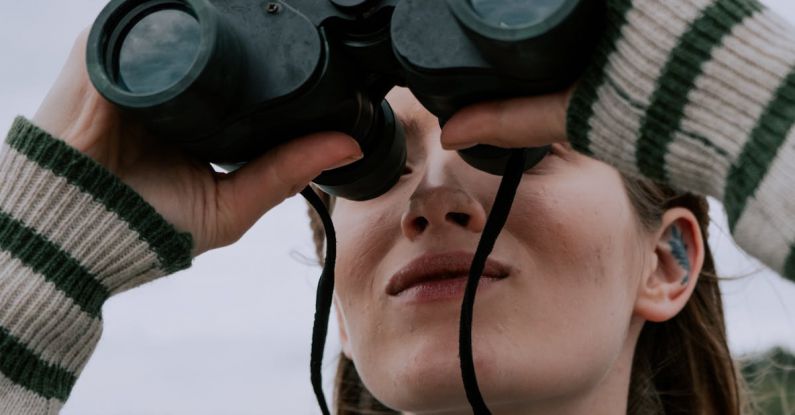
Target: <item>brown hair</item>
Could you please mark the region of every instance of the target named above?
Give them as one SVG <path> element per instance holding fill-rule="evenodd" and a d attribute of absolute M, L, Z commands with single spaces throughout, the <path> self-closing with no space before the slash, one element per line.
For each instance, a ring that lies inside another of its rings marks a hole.
<path fill-rule="evenodd" d="M 704 239 L 705 255 L 704 264 L 692 296 L 682 311 L 672 319 L 661 323 L 645 322 L 636 346 L 631 375 L 627 413 L 649 415 L 699 414 L 704 415 L 739 415 L 747 413 L 743 383 L 728 349 L 721 294 L 711 252 L 707 243 L 707 230 L 709 223 L 709 207 L 704 197 L 678 192 L 668 187 L 644 179 L 624 178 L 624 185 L 640 222 L 648 231 L 658 227 L 664 211 L 674 207 L 687 208 L 696 216 Z M 335 402 L 337 415 L 392 414 L 398 413 L 382 405 L 364 386 L 352 361 L 340 354 L 335 384 Z M 323 228 L 315 214 L 310 208 L 311 224 L 318 256 L 322 263 L 324 240 Z M 332 199 L 323 194 L 326 202 L 333 203 Z"/>

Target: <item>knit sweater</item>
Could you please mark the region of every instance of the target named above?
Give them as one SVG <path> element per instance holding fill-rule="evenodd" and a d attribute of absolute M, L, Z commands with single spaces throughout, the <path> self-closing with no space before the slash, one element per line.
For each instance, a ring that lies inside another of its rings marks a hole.
<path fill-rule="evenodd" d="M 608 31 L 598 49 L 595 61 L 586 74 L 570 104 L 567 134 L 575 148 L 611 164 L 628 175 L 643 176 L 695 193 L 713 196 L 723 201 L 732 235 L 740 247 L 786 277 L 795 279 L 795 133 L 795 33 L 792 26 L 754 0 L 608 0 Z"/>
<path fill-rule="evenodd" d="M 77 377 L 98 342 L 102 328 L 101 307 L 110 296 L 186 267 L 190 264 L 192 237 L 178 232 L 136 193 L 91 159 L 44 132 L 22 118 L 18 118 L 13 125 L 0 155 L 0 303 L 0 414 L 56 414 L 67 398 Z"/>
<path fill-rule="evenodd" d="M 594 59 L 572 98 L 568 115 L 569 138 L 576 149 L 612 164 L 628 175 L 648 177 L 696 193 L 715 196 L 725 203 L 733 236 L 740 246 L 789 279 L 795 279 L 795 192 L 791 185 L 795 176 L 795 38 L 794 28 L 753 0 L 608 0 L 608 25 Z M 12 126 L 0 158 L 0 414 L 34 414 L 57 413 L 101 336 L 101 304 L 113 295 L 190 265 L 191 237 L 178 232 L 136 193 L 90 159 L 42 131 L 21 117 Z"/>

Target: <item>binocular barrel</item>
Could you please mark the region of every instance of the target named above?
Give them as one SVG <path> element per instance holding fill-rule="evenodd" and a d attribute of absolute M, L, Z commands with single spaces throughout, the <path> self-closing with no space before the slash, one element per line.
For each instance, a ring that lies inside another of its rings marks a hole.
<path fill-rule="evenodd" d="M 462 107 L 484 100 L 547 93 L 571 85 L 587 63 L 601 16 L 597 17 L 597 1 L 577 0 L 290 0 L 266 2 L 250 0 L 112 0 L 101 13 L 91 30 L 87 55 L 89 75 L 98 92 L 121 109 L 135 116 L 157 137 L 175 143 L 203 160 L 223 165 L 240 165 L 291 139 L 313 132 L 336 130 L 352 135 L 365 152 L 362 161 L 323 174 L 314 181 L 328 193 L 355 200 L 372 199 L 389 190 L 402 174 L 406 158 L 405 139 L 384 96 L 394 85 L 408 86 L 424 106 L 444 121 Z M 495 148 L 476 147 L 460 153 L 470 165 L 500 175 L 508 153 Z M 542 157 L 546 149 L 528 149 L 529 168 Z"/>

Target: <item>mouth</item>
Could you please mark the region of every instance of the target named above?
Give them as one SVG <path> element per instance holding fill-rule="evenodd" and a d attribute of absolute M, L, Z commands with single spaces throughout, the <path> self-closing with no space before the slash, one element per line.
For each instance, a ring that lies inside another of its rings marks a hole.
<path fill-rule="evenodd" d="M 391 296 L 399 296 L 413 290 L 435 291 L 440 295 L 440 291 L 449 294 L 463 290 L 474 255 L 462 252 L 440 254 L 426 254 L 415 259 L 399 270 L 390 278 L 385 292 Z M 509 276 L 511 270 L 507 266 L 495 260 L 487 259 L 482 275 L 482 282 L 500 280 Z"/>

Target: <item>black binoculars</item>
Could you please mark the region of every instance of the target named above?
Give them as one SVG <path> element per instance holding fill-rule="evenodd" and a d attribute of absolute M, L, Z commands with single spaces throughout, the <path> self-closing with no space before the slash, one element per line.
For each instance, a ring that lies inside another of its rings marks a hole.
<path fill-rule="evenodd" d="M 87 64 L 92 83 L 105 98 L 138 119 L 155 136 L 174 143 L 203 160 L 221 165 L 240 165 L 295 137 L 319 131 L 343 131 L 358 140 L 365 157 L 354 164 L 324 173 L 313 181 L 329 194 L 355 200 L 371 199 L 388 191 L 403 173 L 407 151 L 401 128 L 384 97 L 395 86 L 406 86 L 442 123 L 463 107 L 485 100 L 549 93 L 571 85 L 588 63 L 602 18 L 595 0 L 113 0 L 99 15 L 90 33 Z M 459 153 L 470 165 L 493 174 L 502 174 L 508 151 L 479 145 Z M 528 169 L 545 156 L 546 149 L 525 149 Z"/>

